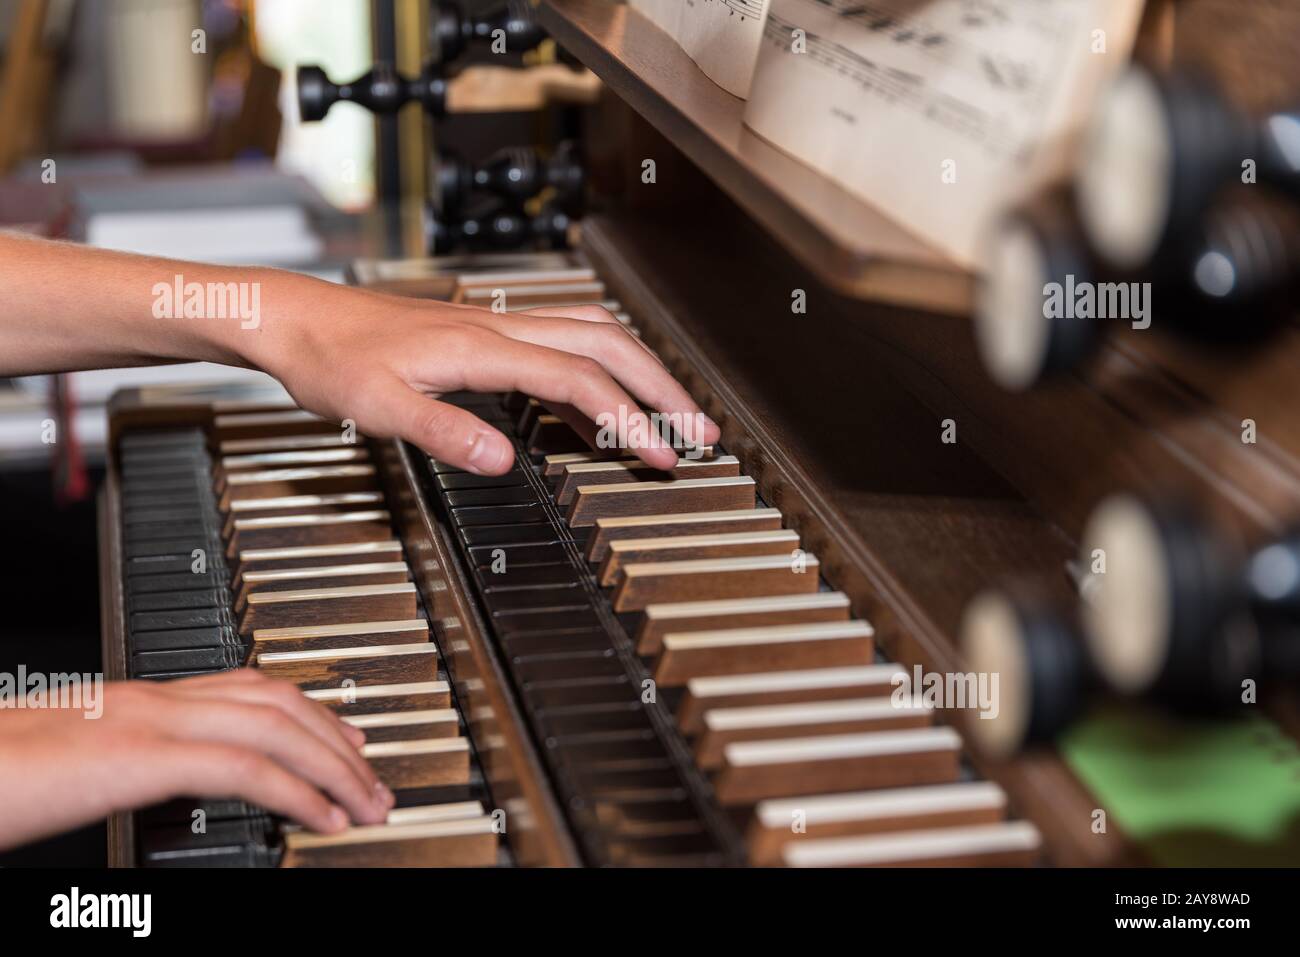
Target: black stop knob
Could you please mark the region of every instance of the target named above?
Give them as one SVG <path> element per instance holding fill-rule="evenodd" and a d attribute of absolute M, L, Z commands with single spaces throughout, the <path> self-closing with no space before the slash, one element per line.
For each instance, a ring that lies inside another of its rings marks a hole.
<path fill-rule="evenodd" d="M 305 121 L 320 121 L 336 101 L 354 102 L 377 114 L 392 114 L 409 102 L 419 102 L 432 117 L 445 115 L 447 82 L 434 65 L 427 66 L 418 77 L 408 79 L 400 75 L 390 63 L 379 62 L 369 72 L 349 83 L 334 84 L 318 66 L 302 66 L 298 72 L 300 117 Z"/>

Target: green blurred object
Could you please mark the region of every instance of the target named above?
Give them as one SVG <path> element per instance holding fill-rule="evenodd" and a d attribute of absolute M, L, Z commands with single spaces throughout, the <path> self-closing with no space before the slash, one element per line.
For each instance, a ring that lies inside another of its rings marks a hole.
<path fill-rule="evenodd" d="M 1300 866 L 1300 745 L 1269 720 L 1257 716 L 1211 721 L 1178 720 L 1155 712 L 1120 710 L 1104 712 L 1077 724 L 1058 742 L 1061 754 L 1118 826 L 1159 866 Z"/>

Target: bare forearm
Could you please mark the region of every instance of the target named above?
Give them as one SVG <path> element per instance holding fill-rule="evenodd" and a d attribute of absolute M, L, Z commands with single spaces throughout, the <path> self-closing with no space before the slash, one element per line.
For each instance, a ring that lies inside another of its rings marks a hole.
<path fill-rule="evenodd" d="M 270 340 L 284 333 L 293 312 L 322 283 L 283 271 L 246 267 L 223 267 L 126 254 L 0 233 L 0 375 L 19 375 L 145 364 L 175 360 L 206 360 L 235 365 L 260 365 Z"/>
<path fill-rule="evenodd" d="M 224 267 L 130 255 L 0 233 L 0 376 L 199 359 L 262 369 L 280 380 L 300 406 L 336 421 L 351 419 L 369 436 L 402 436 L 444 461 L 482 473 L 499 474 L 511 468 L 514 448 L 502 434 L 467 411 L 438 402 L 435 397 L 452 391 L 525 392 L 546 402 L 590 442 L 598 441 L 597 424 L 615 423 L 616 441 L 655 468 L 672 468 L 678 459 L 653 430 L 634 422 L 645 404 L 684 423 L 683 437 L 696 445 L 711 445 L 721 434 L 651 352 L 600 306 L 578 306 L 499 314 L 485 309 L 400 297 L 328 283 L 280 270 Z"/>

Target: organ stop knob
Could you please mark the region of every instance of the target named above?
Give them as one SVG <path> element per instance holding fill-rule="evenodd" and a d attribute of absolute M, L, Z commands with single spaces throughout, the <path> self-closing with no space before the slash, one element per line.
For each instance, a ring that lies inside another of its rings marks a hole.
<path fill-rule="evenodd" d="M 533 49 L 546 39 L 546 32 L 537 22 L 534 7 L 525 0 L 511 0 L 507 3 L 482 14 L 467 14 L 458 3 L 442 2 L 436 4 L 430 18 L 430 47 L 437 51 L 438 59 L 444 62 L 457 58 L 464 53 L 473 41 L 488 44 L 498 41 L 502 44 L 500 52 L 515 53 Z"/>
<path fill-rule="evenodd" d="M 1300 194 L 1300 112 L 1283 110 L 1256 121 L 1233 107 L 1206 77 L 1188 71 L 1162 76 L 1135 66 L 1120 76 L 1104 98 L 1087 134 L 1076 188 L 1083 225 L 1095 250 L 1111 264 L 1121 269 L 1141 269 L 1181 245 L 1225 185 L 1242 180 L 1246 160 L 1255 162 L 1257 180 L 1294 197 Z"/>
<path fill-rule="evenodd" d="M 1234 541 L 1177 500 L 1150 502 L 1124 492 L 1103 501 L 1091 515 L 1080 543 L 1084 561 L 1104 560 L 1104 573 L 1095 575 L 1090 597 L 1083 607 L 1085 634 L 1100 673 L 1115 690 L 1134 695 L 1155 692 L 1176 705 L 1200 711 L 1240 705 L 1244 680 L 1294 680 L 1300 672 L 1297 666 L 1300 613 L 1300 531 L 1294 531 L 1247 556 Z"/>
<path fill-rule="evenodd" d="M 409 78 L 401 76 L 390 63 L 376 63 L 371 71 L 349 83 L 336 84 L 317 66 L 301 66 L 298 71 L 298 99 L 301 118 L 306 122 L 322 120 L 335 102 L 354 102 L 378 114 L 393 114 L 408 102 L 419 102 L 430 116 L 441 117 L 446 113 L 447 80 L 435 66 L 427 66 L 418 77 Z"/>
<path fill-rule="evenodd" d="M 1155 276 L 1113 272 L 1093 256 L 1066 201 L 1052 197 L 1009 212 L 992 230 L 985 247 L 986 264 L 976 301 L 975 326 L 977 348 L 987 372 L 1004 388 L 1020 391 L 1080 364 L 1110 328 L 1129 323 L 1200 340 L 1248 344 L 1286 322 L 1300 270 L 1300 210 L 1242 186 L 1224 195 L 1189 229 L 1189 236 Z M 1048 289 L 1054 287 L 1063 293 L 1065 310 L 1047 309 Z M 1086 311 L 1077 302 L 1077 293 L 1085 291 L 1091 299 Z"/>
<path fill-rule="evenodd" d="M 965 726 L 988 756 L 1004 759 L 1031 745 L 1050 741 L 1081 713 L 1096 682 L 1077 628 L 1042 595 L 1022 585 L 980 593 L 967 607 L 962 621 L 960 641 L 966 665 L 978 674 L 998 675 L 997 713 L 973 715 Z"/>

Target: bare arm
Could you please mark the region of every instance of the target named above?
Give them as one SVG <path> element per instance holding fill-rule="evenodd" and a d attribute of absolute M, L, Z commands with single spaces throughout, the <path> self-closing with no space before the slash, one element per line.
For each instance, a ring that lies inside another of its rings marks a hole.
<path fill-rule="evenodd" d="M 220 267 L 112 252 L 0 233 L 0 375 L 8 376 L 179 360 L 203 360 L 261 369 L 278 378 L 301 405 L 324 416 L 353 419 L 368 435 L 404 437 L 442 460 L 482 473 L 499 474 L 512 466 L 512 450 L 505 437 L 470 413 L 437 401 L 435 396 L 456 390 L 523 391 L 544 401 L 587 436 L 595 436 L 594 422 L 632 421 L 642 406 L 681 417 L 691 428 L 685 438 L 702 445 L 716 442 L 720 433 L 650 351 L 600 307 L 585 306 L 512 314 L 405 298 L 339 286 L 279 270 Z M 179 276 L 185 283 L 233 285 L 246 308 L 244 314 L 188 316 L 174 294 Z M 619 442 L 654 467 L 669 468 L 677 461 L 673 450 L 634 430 L 619 432 Z"/>

